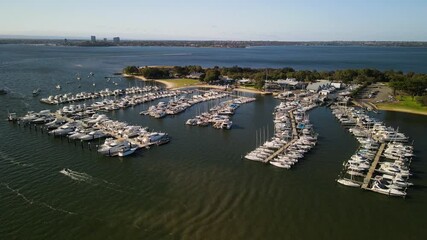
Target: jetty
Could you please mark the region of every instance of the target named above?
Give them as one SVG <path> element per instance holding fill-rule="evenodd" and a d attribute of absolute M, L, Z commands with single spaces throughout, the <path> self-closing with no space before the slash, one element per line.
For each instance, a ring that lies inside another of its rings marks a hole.
<path fill-rule="evenodd" d="M 270 156 L 263 161 L 264 163 L 268 163 L 269 162 L 283 152 L 297 140 L 298 139 L 294 139 L 292 140 L 286 144 L 281 148 L 279 149 Z"/>
<path fill-rule="evenodd" d="M 298 139 L 298 135 L 297 131 L 295 118 L 293 112 L 296 109 L 291 109 L 289 112 L 290 117 L 291 119 L 292 135 L 294 140 Z"/>
<path fill-rule="evenodd" d="M 317 99 L 318 95 L 308 92 L 305 94 L 296 95 L 281 99 L 281 103 L 275 107 L 273 114 L 274 115 L 275 131 L 274 135 L 271 139 L 266 141 L 244 156 L 245 159 L 267 163 L 269 163 L 276 167 L 287 169 L 289 169 L 301 159 L 305 156 L 303 155 L 315 146 L 317 141 L 317 137 L 305 113 L 317 106 L 315 99 Z"/>
<path fill-rule="evenodd" d="M 380 158 L 385 148 L 386 144 L 387 143 L 382 143 L 379 148 L 372 163 L 366 176 L 363 181 L 363 183 L 361 187 L 363 189 L 369 189 L 369 184 L 371 180 L 373 174 L 378 164 Z"/>
<path fill-rule="evenodd" d="M 297 141 L 299 137 L 298 138 L 298 133 L 297 131 L 295 118 L 293 112 L 296 108 L 292 108 L 294 109 L 289 110 L 289 114 L 291 122 L 292 132 L 293 139 L 286 144 L 275 152 L 270 156 L 263 161 L 263 162 L 267 163 L 273 159 L 286 150 L 286 149 Z"/>

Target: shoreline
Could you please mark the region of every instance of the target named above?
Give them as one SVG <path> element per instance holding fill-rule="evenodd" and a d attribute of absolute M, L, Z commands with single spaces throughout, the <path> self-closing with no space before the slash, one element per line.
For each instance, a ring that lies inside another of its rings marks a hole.
<path fill-rule="evenodd" d="M 165 85 L 166 89 L 176 90 L 180 89 L 193 88 L 202 88 L 217 89 L 221 90 L 226 91 L 226 88 L 223 86 L 213 85 L 209 85 L 204 83 L 196 84 L 198 85 L 193 85 L 178 87 L 175 83 L 168 81 L 164 80 L 152 79 L 147 79 L 143 76 L 135 75 L 122 74 L 123 77 L 129 78 L 133 78 L 138 79 L 144 81 L 154 81 L 162 84 Z M 265 92 L 253 89 L 241 88 L 233 88 L 232 91 L 245 92 L 264 95 L 270 95 L 273 94 L 269 92 Z"/>
<path fill-rule="evenodd" d="M 422 115 L 427 116 L 427 112 L 419 111 L 410 109 L 395 107 L 391 107 L 375 105 L 376 106 L 378 110 L 386 111 L 397 112 L 409 113 L 411 114 Z"/>

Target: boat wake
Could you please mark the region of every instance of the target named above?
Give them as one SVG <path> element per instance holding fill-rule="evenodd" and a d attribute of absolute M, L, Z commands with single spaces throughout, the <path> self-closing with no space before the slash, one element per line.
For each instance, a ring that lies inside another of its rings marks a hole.
<path fill-rule="evenodd" d="M 29 198 L 19 192 L 19 189 L 15 189 L 9 186 L 9 184 L 5 183 L 1 183 L 1 185 L 5 187 L 7 189 L 16 194 L 16 196 L 20 197 L 22 199 L 27 203 L 31 205 L 37 205 L 45 207 L 51 209 L 51 210 L 67 214 L 71 215 L 75 215 L 78 213 L 76 213 L 59 208 L 57 208 L 44 202 L 39 202 Z"/>
<path fill-rule="evenodd" d="M 16 158 L 11 157 L 5 153 L 1 151 L 0 152 L 0 158 L 5 159 L 3 160 L 9 161 L 9 163 L 19 166 L 24 167 L 33 167 L 34 165 L 35 164 L 21 162 L 16 160 L 14 159 Z"/>
<path fill-rule="evenodd" d="M 75 171 L 65 168 L 60 171 L 59 172 L 64 175 L 69 177 L 73 180 L 90 184 L 90 185 L 103 187 L 111 190 L 124 193 L 128 191 L 122 190 L 125 189 L 131 190 L 131 188 L 124 187 L 114 183 L 112 183 L 106 180 L 102 179 L 95 178 L 88 174 Z"/>

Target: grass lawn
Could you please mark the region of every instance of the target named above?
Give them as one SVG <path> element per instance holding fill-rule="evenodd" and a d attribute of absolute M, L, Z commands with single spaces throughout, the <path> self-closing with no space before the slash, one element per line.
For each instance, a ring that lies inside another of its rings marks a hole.
<path fill-rule="evenodd" d="M 260 90 L 258 89 L 257 89 L 253 86 L 239 86 L 239 88 L 245 89 L 256 90 Z"/>
<path fill-rule="evenodd" d="M 378 109 L 386 110 L 408 112 L 422 114 L 427 115 L 427 106 L 424 106 L 415 99 L 417 98 L 414 99 L 413 100 L 411 96 L 398 96 L 397 98 L 399 101 L 395 103 L 385 103 L 377 104 Z"/>
<path fill-rule="evenodd" d="M 186 87 L 187 86 L 197 85 L 201 83 L 200 81 L 196 79 L 191 79 L 184 78 L 180 79 L 161 79 L 160 81 L 167 83 L 168 83 L 172 84 L 174 88 Z"/>

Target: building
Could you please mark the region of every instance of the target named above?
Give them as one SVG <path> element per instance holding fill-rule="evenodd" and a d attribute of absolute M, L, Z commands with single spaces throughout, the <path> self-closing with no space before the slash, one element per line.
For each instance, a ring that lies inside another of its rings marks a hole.
<path fill-rule="evenodd" d="M 96 42 L 96 36 L 91 36 L 91 42 Z"/>
<path fill-rule="evenodd" d="M 238 83 L 242 85 L 244 85 L 249 84 L 253 82 L 252 80 L 247 78 L 243 78 L 243 79 L 238 80 Z"/>
<path fill-rule="evenodd" d="M 107 38 L 103 38 L 103 41 L 106 42 L 107 40 Z"/>
<path fill-rule="evenodd" d="M 345 87 L 344 83 L 340 82 L 332 82 L 331 84 L 334 88 L 339 89 L 341 89 Z"/>
<path fill-rule="evenodd" d="M 120 43 L 120 37 L 114 37 L 113 40 L 114 43 L 116 44 Z"/>
<path fill-rule="evenodd" d="M 186 78 L 195 79 L 200 79 L 203 74 L 204 73 L 197 72 L 194 72 L 190 73 L 190 74 L 186 76 Z"/>
<path fill-rule="evenodd" d="M 330 87 L 331 85 L 331 81 L 327 80 L 318 80 L 315 82 L 311 83 L 307 85 L 306 89 L 312 92 L 314 92 L 316 93 L 324 89 L 326 89 Z"/>
<path fill-rule="evenodd" d="M 282 88 L 291 89 L 300 89 L 304 87 L 305 87 L 306 83 L 299 81 L 298 81 L 294 78 L 289 78 L 285 79 L 280 79 L 276 81 Z"/>

